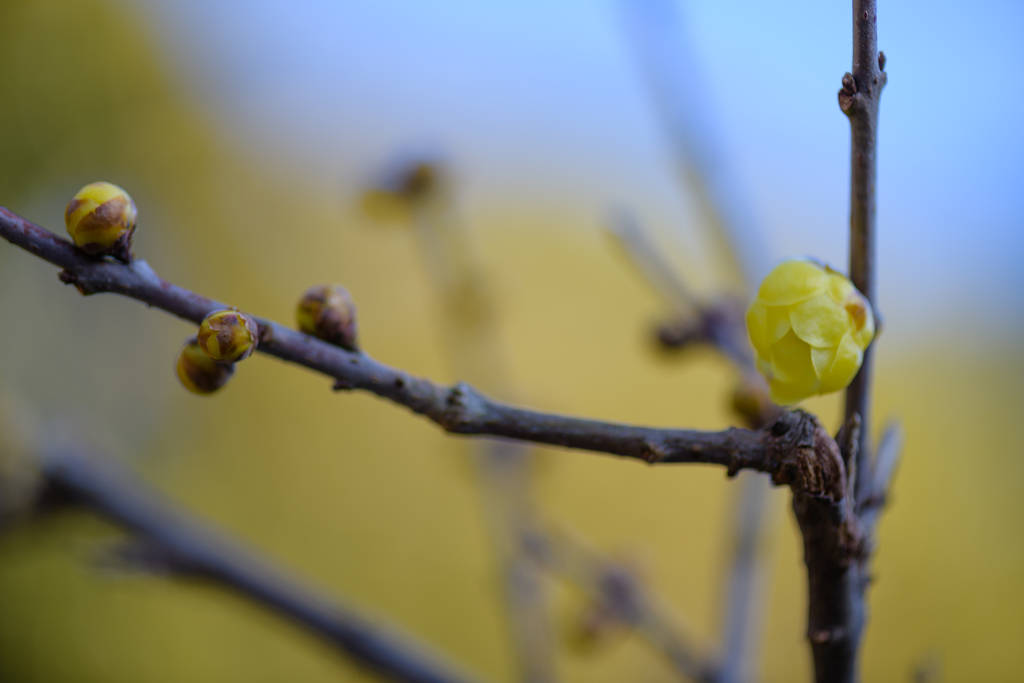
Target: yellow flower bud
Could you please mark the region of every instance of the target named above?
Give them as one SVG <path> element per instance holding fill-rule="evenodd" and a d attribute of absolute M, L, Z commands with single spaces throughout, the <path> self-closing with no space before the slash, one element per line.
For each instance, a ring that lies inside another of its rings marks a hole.
<path fill-rule="evenodd" d="M 764 280 L 746 315 L 749 337 L 756 351 L 756 366 L 769 382 L 771 400 L 780 405 L 792 405 L 813 395 L 822 395 L 843 389 L 850 383 L 861 366 L 864 352 L 875 334 L 874 319 L 870 305 L 848 278 L 828 267 L 806 260 L 788 260 L 776 267 Z"/>
<path fill-rule="evenodd" d="M 335 345 L 354 351 L 358 351 L 357 340 L 356 308 L 347 290 L 339 285 L 318 285 L 307 290 L 299 302 L 296 310 L 297 322 L 300 330 Z"/>
<path fill-rule="evenodd" d="M 225 385 L 235 370 L 233 365 L 215 361 L 200 349 L 198 342 L 194 339 L 189 339 L 181 350 L 176 365 L 176 373 L 182 385 L 191 392 L 200 395 L 206 395 L 211 394 Z"/>
<path fill-rule="evenodd" d="M 66 228 L 76 245 L 90 255 L 110 255 L 126 262 L 131 260 L 131 240 L 136 226 L 137 210 L 131 198 L 122 188 L 107 182 L 97 182 L 84 186 L 68 203 L 65 213 Z"/>
<path fill-rule="evenodd" d="M 197 337 L 200 349 L 213 360 L 223 363 L 233 363 L 247 358 L 256 349 L 258 342 L 258 326 L 253 318 L 236 310 L 229 309 L 211 313 L 202 322 Z"/>

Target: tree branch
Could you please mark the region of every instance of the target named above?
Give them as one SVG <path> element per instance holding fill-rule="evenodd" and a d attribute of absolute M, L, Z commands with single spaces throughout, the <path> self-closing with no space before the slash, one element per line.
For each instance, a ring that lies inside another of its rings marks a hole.
<path fill-rule="evenodd" d="M 885 56 L 877 50 L 876 0 L 853 0 L 853 71 L 844 75 L 838 96 L 840 107 L 850 120 L 851 130 L 850 278 L 873 306 L 877 305 L 875 252 L 876 248 L 876 170 L 878 114 L 881 93 L 888 79 L 884 70 Z M 858 413 L 861 419 L 861 433 L 857 451 L 858 471 L 868 473 L 871 459 L 870 399 L 873 345 L 865 351 L 861 368 L 846 392 L 845 420 Z M 857 500 L 864 498 L 868 481 L 863 477 L 856 482 Z"/>
<path fill-rule="evenodd" d="M 409 374 L 379 362 L 362 353 L 348 351 L 255 315 L 260 329 L 259 351 L 334 377 L 336 390 L 364 389 L 428 417 L 450 433 L 496 436 L 617 455 L 656 464 L 701 463 L 725 466 L 731 474 L 748 468 L 771 474 L 775 482 L 829 497 L 842 497 L 846 479 L 841 462 L 837 469 L 830 453 L 791 452 L 778 447 L 778 435 L 796 427 L 824 432 L 814 417 L 800 411 L 785 414 L 769 427 L 760 430 L 730 429 L 718 432 L 639 427 L 531 411 L 494 402 L 464 382 L 448 387 Z M 54 234 L 0 207 L 0 236 L 63 269 L 60 280 L 73 284 L 84 294 L 108 292 L 132 298 L 197 324 L 211 312 L 227 306 L 160 279 L 144 260 L 128 264 L 92 258 Z"/>
<path fill-rule="evenodd" d="M 260 557 L 180 510 L 112 463 L 85 458 L 65 452 L 51 452 L 40 458 L 43 477 L 43 501 L 62 505 L 71 504 L 86 508 L 133 533 L 143 545 L 145 554 L 151 559 L 156 558 L 174 573 L 211 580 L 289 619 L 325 640 L 361 665 L 394 680 L 410 683 L 468 683 L 475 680 L 423 647 L 336 604 L 330 599 L 307 588 Z"/>

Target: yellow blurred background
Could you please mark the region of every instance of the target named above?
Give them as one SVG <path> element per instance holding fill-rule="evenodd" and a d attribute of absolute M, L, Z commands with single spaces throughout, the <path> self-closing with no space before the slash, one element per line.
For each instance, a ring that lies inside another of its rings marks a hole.
<path fill-rule="evenodd" d="M 183 506 L 223 527 L 357 608 L 413 633 L 491 681 L 513 681 L 512 661 L 467 442 L 368 394 L 332 393 L 327 380 L 261 355 L 244 363 L 226 390 L 208 400 L 185 393 L 170 368 L 190 325 L 112 295 L 84 298 L 58 282 L 54 268 L 7 244 L 0 245 L 0 388 L 6 405 L 28 406 L 42 420 L 64 420 Z M 168 280 L 264 316 L 291 323 L 295 299 L 312 283 L 339 281 L 353 293 L 365 350 L 384 362 L 442 381 L 456 380 L 446 364 L 436 302 L 409 231 L 372 226 L 354 207 L 358 188 L 305 183 L 271 157 L 224 140 L 210 114 L 186 90 L 154 46 L 153 26 L 135 6 L 98 0 L 5 0 L 0 8 L 0 204 L 61 234 L 65 201 L 83 184 L 103 178 L 129 189 L 140 211 L 135 251 Z M 920 663 L 938 661 L 943 681 L 1007 681 L 1024 679 L 1024 503 L 1024 462 L 1016 430 L 1024 371 L 1019 334 L 987 338 L 906 333 L 897 349 L 879 344 L 876 416 L 901 418 L 908 440 L 891 507 L 883 518 L 864 654 L 865 680 L 908 681 Z M 15 681 L 199 681 L 364 680 L 365 675 L 302 631 L 218 589 L 145 576 L 109 576 L 94 566 L 95 548 L 117 532 L 89 517 L 63 516 L 9 531 L 0 538 L 0 679 Z M 736 372 L 715 353 L 698 349 L 673 358 L 656 352 L 647 335 L 659 305 L 579 211 L 556 203 L 518 210 L 498 201 L 472 213 L 474 245 L 499 304 L 501 338 L 522 404 L 553 411 L 642 424 L 718 429 L 731 423 L 727 407 Z M 640 558 L 651 584 L 710 642 L 717 637 L 733 485 L 718 468 L 646 466 L 588 454 L 546 449 L 537 469 L 541 508 L 610 552 Z M 764 682 L 809 680 L 809 658 L 803 637 L 806 604 L 801 553 L 785 490 L 772 490 L 777 525 L 762 657 Z M 675 681 L 663 658 L 634 637 L 585 654 L 560 647 L 558 665 L 566 681 Z M 552 610 L 563 633 L 580 598 L 560 586 Z M 841 407 L 835 396 L 807 403 L 834 430 Z M 675 251 L 671 257 L 684 268 L 702 259 Z"/>

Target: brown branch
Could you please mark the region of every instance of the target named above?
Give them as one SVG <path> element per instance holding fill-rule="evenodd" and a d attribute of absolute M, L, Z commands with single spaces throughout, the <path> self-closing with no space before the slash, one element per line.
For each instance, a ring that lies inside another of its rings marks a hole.
<path fill-rule="evenodd" d="M 859 680 L 859 650 L 867 612 L 866 597 L 876 512 L 858 519 L 852 501 L 863 502 L 872 495 L 873 473 L 870 433 L 872 346 L 864 352 L 863 365 L 846 392 L 845 420 L 850 429 L 844 454 L 853 489 L 840 507 L 794 494 L 793 507 L 803 534 L 809 591 L 809 633 L 817 683 L 853 683 Z M 877 51 L 876 0 L 853 0 L 853 69 L 843 77 L 838 97 L 840 107 L 850 120 L 851 139 L 850 278 L 873 306 L 877 303 L 875 279 L 876 159 L 878 114 L 881 92 L 886 83 L 885 56 Z"/>
<path fill-rule="evenodd" d="M 327 596 L 311 590 L 261 557 L 182 511 L 111 462 L 55 451 L 40 458 L 43 480 L 41 504 L 81 506 L 130 531 L 140 545 L 129 551 L 134 561 L 155 562 L 167 573 L 212 581 L 292 621 L 328 642 L 359 664 L 392 680 L 410 683 L 468 683 L 475 680 L 424 647 L 337 604 Z"/>
<path fill-rule="evenodd" d="M 388 366 L 360 353 L 348 351 L 256 316 L 260 329 L 259 351 L 334 377 L 336 389 L 369 391 L 424 415 L 450 433 L 496 436 L 623 456 L 654 464 L 699 463 L 722 465 L 731 473 L 750 468 L 771 474 L 776 483 L 789 485 L 821 495 L 841 498 L 846 478 L 841 466 L 837 471 L 829 457 L 777 448 L 778 435 L 796 427 L 822 430 L 813 416 L 797 411 L 784 415 L 769 427 L 760 430 L 730 429 L 718 432 L 639 427 L 531 411 L 497 403 L 463 382 L 447 387 Z M 132 298 L 197 324 L 210 312 L 224 308 L 223 304 L 164 281 L 143 260 L 127 264 L 92 258 L 54 234 L 0 207 L 0 236 L 59 267 L 61 280 L 75 285 L 83 294 L 110 292 Z"/>
<path fill-rule="evenodd" d="M 838 96 L 840 107 L 850 120 L 851 132 L 850 273 L 851 280 L 873 306 L 877 305 L 875 252 L 876 248 L 876 169 L 878 116 L 881 93 L 888 79 L 884 70 L 885 56 L 877 50 L 876 0 L 853 0 L 853 71 L 844 75 Z M 857 458 L 859 471 L 867 473 L 871 459 L 870 399 L 873 350 L 872 346 L 865 350 L 862 367 L 846 391 L 845 420 L 856 414 L 860 415 L 862 426 Z M 867 480 L 862 477 L 856 484 L 857 500 L 862 499 L 866 493 Z"/>

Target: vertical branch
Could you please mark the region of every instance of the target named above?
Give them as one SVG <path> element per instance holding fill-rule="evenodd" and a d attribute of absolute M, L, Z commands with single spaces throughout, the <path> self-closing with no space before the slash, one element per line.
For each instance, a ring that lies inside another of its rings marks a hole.
<path fill-rule="evenodd" d="M 876 162 L 878 115 L 881 92 L 887 80 L 884 70 L 885 56 L 877 50 L 877 29 L 876 0 L 853 0 L 853 71 L 844 75 L 838 98 L 840 107 L 850 120 L 851 132 L 850 278 L 873 306 L 877 305 L 875 252 L 876 248 Z M 856 500 L 861 501 L 867 492 L 869 465 L 871 461 L 870 420 L 871 377 L 873 361 L 873 344 L 865 351 L 862 367 L 846 391 L 845 421 L 857 413 L 862 421 L 857 453 L 856 471 L 860 474 L 856 481 Z"/>

